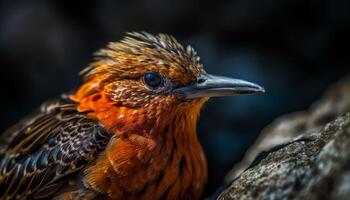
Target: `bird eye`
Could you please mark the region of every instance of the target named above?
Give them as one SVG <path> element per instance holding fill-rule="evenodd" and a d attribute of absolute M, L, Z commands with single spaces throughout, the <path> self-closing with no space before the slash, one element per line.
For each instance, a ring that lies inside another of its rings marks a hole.
<path fill-rule="evenodd" d="M 148 86 L 152 88 L 156 88 L 160 86 L 161 85 L 163 80 L 162 81 L 162 77 L 158 74 L 153 72 L 146 72 L 144 75 L 144 81 Z"/>

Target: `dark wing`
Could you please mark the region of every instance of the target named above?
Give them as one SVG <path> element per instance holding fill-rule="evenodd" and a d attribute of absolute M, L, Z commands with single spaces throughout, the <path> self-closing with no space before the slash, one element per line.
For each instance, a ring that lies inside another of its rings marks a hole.
<path fill-rule="evenodd" d="M 86 118 L 86 115 L 77 111 L 75 103 L 70 100 L 67 96 L 63 95 L 60 99 L 48 102 L 42 105 L 40 109 L 33 114 L 5 132 L 0 140 L 0 199 L 23 199 L 28 198 L 33 199 L 49 197 L 62 188 L 72 176 L 89 163 L 93 162 L 99 153 L 103 151 L 109 142 L 110 136 L 97 121 Z"/>

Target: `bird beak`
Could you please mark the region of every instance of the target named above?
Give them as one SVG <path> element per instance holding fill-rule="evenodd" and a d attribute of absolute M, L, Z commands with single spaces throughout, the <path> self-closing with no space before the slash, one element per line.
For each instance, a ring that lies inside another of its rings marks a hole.
<path fill-rule="evenodd" d="M 197 82 L 191 84 L 183 87 L 176 88 L 173 92 L 182 96 L 186 99 L 190 99 L 206 97 L 229 96 L 240 94 L 248 94 L 261 92 L 264 93 L 265 89 L 258 85 L 247 81 L 220 76 L 212 75 L 204 73 L 198 77 Z"/>

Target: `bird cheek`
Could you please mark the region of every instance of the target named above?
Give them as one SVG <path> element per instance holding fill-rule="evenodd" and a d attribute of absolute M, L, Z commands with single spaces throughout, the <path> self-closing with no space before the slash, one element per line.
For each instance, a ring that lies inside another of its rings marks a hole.
<path fill-rule="evenodd" d="M 202 106 L 210 99 L 206 97 L 204 98 L 203 98 L 187 100 L 182 101 L 180 105 L 178 110 L 181 110 L 183 112 L 193 112 L 191 111 L 199 112 L 199 111 L 202 107 Z"/>
<path fill-rule="evenodd" d="M 183 101 L 182 98 L 181 98 L 178 96 L 174 94 L 172 94 L 168 95 L 165 99 L 164 97 L 163 105 L 167 107 L 165 108 L 171 109 L 175 108 Z"/>

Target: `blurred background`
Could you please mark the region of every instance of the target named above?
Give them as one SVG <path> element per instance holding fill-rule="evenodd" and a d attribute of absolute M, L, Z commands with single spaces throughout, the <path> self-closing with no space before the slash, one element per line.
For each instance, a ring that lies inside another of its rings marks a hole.
<path fill-rule="evenodd" d="M 147 31 L 151 33 L 162 32 L 172 34 L 183 44 L 191 44 L 197 51 L 208 72 L 249 80 L 264 85 L 268 92 L 263 95 L 251 95 L 212 99 L 203 110 L 199 124 L 199 137 L 206 153 L 209 165 L 209 181 L 204 195 L 212 194 L 223 180 L 224 176 L 235 163 L 240 160 L 248 147 L 252 144 L 263 127 L 282 114 L 304 109 L 320 96 L 327 86 L 350 73 L 350 0 L 307 0 L 301 1 L 289 0 L 279 1 L 265 0 L 207 0 L 197 1 L 183 0 L 169 1 L 159 0 L 137 1 L 114 1 L 110 0 L 90 1 L 38 1 L 0 1 L 0 77 L 1 93 L 0 130 L 2 131 L 39 105 L 45 100 L 76 88 L 81 82 L 78 72 L 91 62 L 93 52 L 104 46 L 110 41 L 120 40 L 126 31 Z"/>

